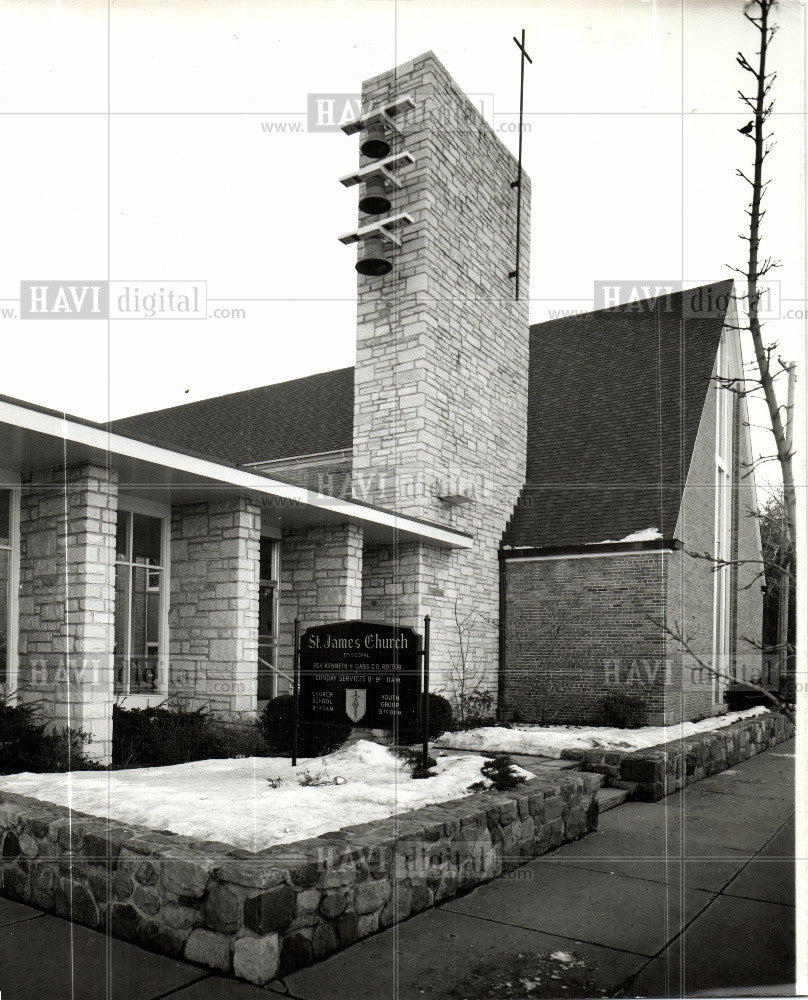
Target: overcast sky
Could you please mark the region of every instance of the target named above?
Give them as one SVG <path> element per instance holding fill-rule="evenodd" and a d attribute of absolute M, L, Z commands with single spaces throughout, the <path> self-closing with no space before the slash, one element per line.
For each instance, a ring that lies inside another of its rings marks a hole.
<path fill-rule="evenodd" d="M 518 54 L 511 38 L 524 26 L 533 63 L 526 73 L 524 164 L 533 181 L 531 320 L 547 319 L 552 309 L 591 308 L 593 282 L 608 279 L 702 282 L 728 277 L 727 263 L 743 265 L 744 187 L 733 171 L 749 162 L 753 145 L 735 130 L 748 120 L 735 93 L 749 82 L 734 60 L 738 48 L 752 55 L 756 37 L 737 0 L 554 0 L 445 2 L 213 0 L 203 3 L 28 3 L 0 0 L 0 147 L 3 151 L 0 265 L 0 307 L 14 308 L 21 279 L 205 280 L 212 305 L 243 307 L 245 319 L 184 322 L 37 322 L 1 318 L 0 392 L 96 419 L 105 419 L 352 364 L 355 326 L 355 252 L 336 240 L 354 225 L 356 194 L 336 181 L 356 165 L 357 141 L 341 134 L 305 132 L 309 92 L 357 92 L 362 80 L 431 48 L 465 91 L 483 98 L 494 127 L 511 128 L 518 106 Z M 798 0 L 781 0 L 771 61 L 779 73 L 765 250 L 785 262 L 778 273 L 783 311 L 804 308 L 804 218 L 805 6 Z M 772 321 L 770 330 L 788 356 L 802 358 L 804 318 Z M 515 151 L 516 131 L 502 131 L 502 139 Z"/>

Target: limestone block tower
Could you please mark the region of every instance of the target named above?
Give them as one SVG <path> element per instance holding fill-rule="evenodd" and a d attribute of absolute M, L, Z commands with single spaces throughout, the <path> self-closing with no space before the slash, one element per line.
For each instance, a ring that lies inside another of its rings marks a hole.
<path fill-rule="evenodd" d="M 524 481 L 528 365 L 529 229 L 530 184 L 523 174 L 520 299 L 516 301 L 511 277 L 516 253 L 516 160 L 431 51 L 363 84 L 363 113 L 411 98 L 414 107 L 397 115 L 389 137 L 393 152 L 407 150 L 414 160 L 398 173 L 402 187 L 391 189 L 388 216 L 405 213 L 413 220 L 395 231 L 401 245 L 390 249 L 391 272 L 380 276 L 358 275 L 358 318 L 355 378 L 353 473 L 355 497 L 470 534 L 470 548 L 449 550 L 419 544 L 364 546 L 363 618 L 397 622 L 420 629 L 423 614 L 432 616 L 434 688 L 457 687 L 461 671 L 467 685 L 495 692 L 498 664 L 499 544 Z"/>

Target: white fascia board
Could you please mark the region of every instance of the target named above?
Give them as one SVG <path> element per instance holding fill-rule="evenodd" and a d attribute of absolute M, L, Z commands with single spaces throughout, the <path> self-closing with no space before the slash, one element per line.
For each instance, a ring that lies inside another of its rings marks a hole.
<path fill-rule="evenodd" d="M 673 553 L 679 550 L 669 546 L 658 548 L 613 550 L 585 552 L 581 553 L 567 553 L 527 555 L 509 555 L 508 551 L 503 551 L 503 560 L 517 562 L 542 561 L 554 561 L 578 559 L 605 558 L 615 557 L 622 558 L 628 556 L 648 556 Z"/>
<path fill-rule="evenodd" d="M 325 511 L 350 521 L 373 524 L 413 534 L 426 541 L 457 548 L 471 548 L 474 540 L 469 536 L 436 526 L 425 524 L 393 512 L 382 511 L 278 481 L 256 474 L 146 443 L 95 427 L 0 400 L 0 421 L 31 431 L 117 455 L 168 468 Z"/>

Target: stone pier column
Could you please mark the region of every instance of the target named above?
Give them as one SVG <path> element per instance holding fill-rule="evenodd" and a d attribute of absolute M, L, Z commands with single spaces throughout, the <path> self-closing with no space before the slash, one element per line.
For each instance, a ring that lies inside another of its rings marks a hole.
<path fill-rule="evenodd" d="M 190 707 L 201 707 L 231 717 L 254 715 L 257 709 L 258 585 L 260 533 L 260 508 L 244 497 L 172 507 L 169 623 L 170 639 L 169 693 L 178 695 Z"/>
<path fill-rule="evenodd" d="M 85 465 L 33 474 L 22 490 L 20 524 L 19 696 L 22 702 L 39 701 L 42 715 L 56 726 L 85 730 L 93 739 L 85 752 L 94 759 L 108 763 L 111 753 L 114 670 L 113 662 L 115 594 L 114 583 L 115 539 L 117 512 L 117 473 L 101 466 Z"/>
<path fill-rule="evenodd" d="M 351 524 L 298 529 L 285 532 L 281 540 L 280 603 L 280 646 L 281 669 L 291 673 L 293 644 L 293 624 L 296 616 L 300 616 L 302 629 L 336 620 L 357 619 L 362 615 L 363 528 Z"/>

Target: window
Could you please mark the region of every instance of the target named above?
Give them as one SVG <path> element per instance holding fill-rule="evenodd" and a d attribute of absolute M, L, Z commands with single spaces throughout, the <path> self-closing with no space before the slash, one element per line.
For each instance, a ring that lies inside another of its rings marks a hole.
<path fill-rule="evenodd" d="M 734 393 L 721 381 L 731 377 L 730 347 L 723 336 L 718 349 L 716 370 L 719 379 L 716 390 L 715 505 L 714 554 L 716 565 L 714 577 L 713 639 L 713 663 L 716 669 L 724 673 L 730 673 L 730 608 L 731 568 L 727 563 L 731 560 L 732 470 L 733 455 Z M 713 699 L 716 704 L 723 704 L 723 691 L 727 683 L 726 679 L 713 677 Z"/>
<path fill-rule="evenodd" d="M 0 489 L 0 686 L 4 687 L 12 682 L 13 614 L 12 610 L 13 592 L 12 580 L 13 558 L 13 492 L 8 489 Z"/>
<path fill-rule="evenodd" d="M 278 583 L 279 543 L 271 538 L 261 536 L 260 542 L 259 583 L 258 669 L 258 683 L 257 698 L 259 702 L 264 702 L 278 695 L 277 651 L 278 639 Z"/>
<path fill-rule="evenodd" d="M 165 616 L 166 610 L 166 586 L 164 556 L 166 522 L 165 518 L 135 511 L 119 510 L 116 535 L 115 598 L 115 693 L 121 695 L 146 695 L 159 693 L 165 687 L 161 675 L 161 659 L 164 655 L 166 636 Z"/>

